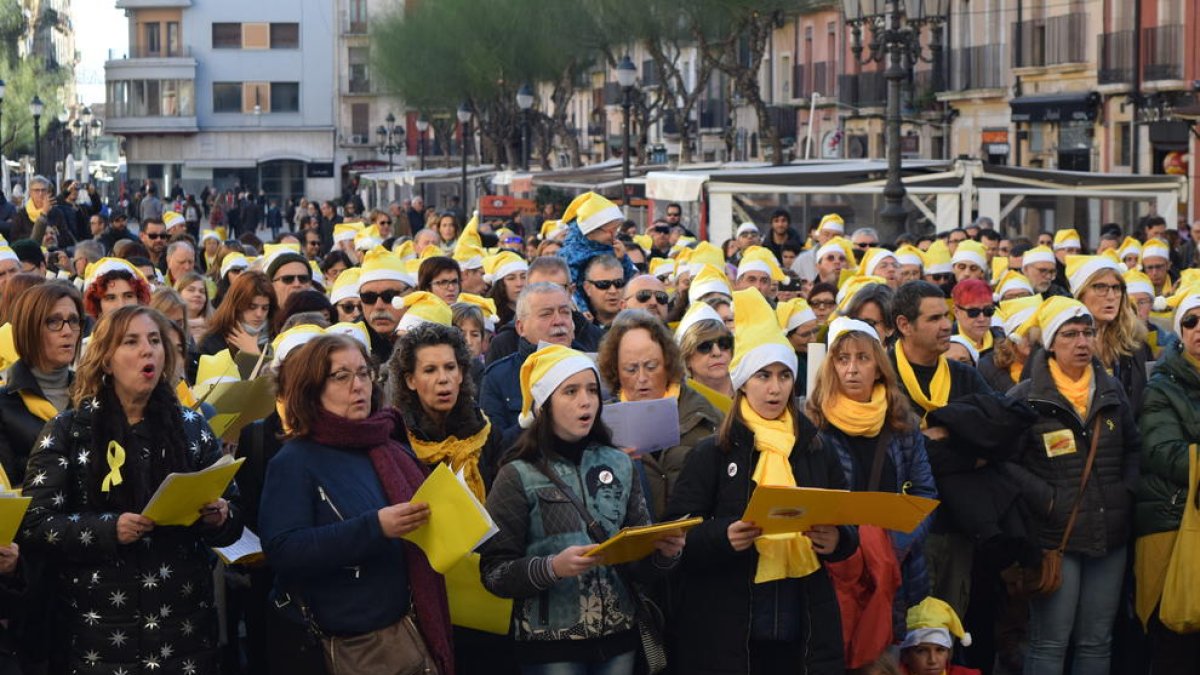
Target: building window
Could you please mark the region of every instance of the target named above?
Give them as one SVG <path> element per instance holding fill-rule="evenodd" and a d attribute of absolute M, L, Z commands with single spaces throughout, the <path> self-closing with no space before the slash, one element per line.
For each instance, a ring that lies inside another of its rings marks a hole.
<path fill-rule="evenodd" d="M 167 56 L 174 57 L 181 56 L 180 33 L 179 29 L 181 25 L 177 22 L 166 22 L 167 36 Z"/>
<path fill-rule="evenodd" d="M 1119 123 L 1115 125 L 1115 134 L 1117 149 L 1117 155 L 1115 159 L 1115 164 L 1119 166 L 1129 166 L 1132 164 L 1131 159 L 1131 127 L 1130 123 Z"/>
<path fill-rule="evenodd" d="M 270 26 L 270 49 L 298 49 L 300 40 L 299 35 L 299 23 L 272 23 Z"/>
<path fill-rule="evenodd" d="M 369 48 L 361 47 L 351 47 L 348 51 L 349 85 L 348 90 L 350 94 L 361 94 L 370 92 L 369 70 Z"/>
<path fill-rule="evenodd" d="M 110 115 L 115 118 L 156 116 L 171 117 L 194 117 L 194 84 L 192 80 L 172 80 L 147 80 L 111 81 L 108 87 L 108 100 Z"/>
<path fill-rule="evenodd" d="M 349 21 L 348 30 L 350 33 L 361 34 L 367 32 L 367 5 L 366 0 L 351 0 L 349 10 Z"/>
<path fill-rule="evenodd" d="M 369 104 L 365 103 L 356 103 L 351 105 L 351 137 L 350 142 L 353 144 L 365 144 L 369 142 L 370 133 L 369 110 Z"/>
<path fill-rule="evenodd" d="M 238 82 L 213 82 L 213 113 L 240 113 L 242 109 L 242 84 Z"/>
<path fill-rule="evenodd" d="M 1029 136 L 1029 150 L 1033 153 L 1041 153 L 1044 149 L 1044 124 L 1040 123 L 1034 123 L 1030 125 Z"/>
<path fill-rule="evenodd" d="M 242 27 L 240 23 L 212 23 L 212 47 L 215 49 L 240 49 L 242 45 Z"/>
<path fill-rule="evenodd" d="M 157 22 L 143 24 L 144 28 L 145 52 L 147 56 L 156 56 L 161 54 L 162 50 L 160 31 L 160 24 Z"/>
<path fill-rule="evenodd" d="M 270 112 L 299 112 L 299 83 L 295 82 L 274 82 L 270 84 Z"/>

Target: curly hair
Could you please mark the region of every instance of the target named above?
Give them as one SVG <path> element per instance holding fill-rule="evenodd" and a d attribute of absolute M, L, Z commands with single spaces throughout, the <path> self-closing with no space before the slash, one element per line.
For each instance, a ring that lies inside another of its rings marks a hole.
<path fill-rule="evenodd" d="M 829 425 L 822 408 L 824 402 L 832 399 L 841 389 L 840 379 L 835 369 L 837 358 L 851 341 L 866 343 L 875 360 L 877 380 L 885 386 L 887 403 L 887 426 L 894 431 L 903 433 L 911 431 L 914 425 L 914 416 L 905 394 L 900 390 L 896 373 L 882 344 L 876 339 L 855 331 L 849 331 L 839 336 L 829 348 L 828 353 L 821 365 L 813 389 L 806 402 L 805 412 L 814 425 L 825 430 Z"/>
<path fill-rule="evenodd" d="M 417 393 L 406 385 L 405 375 L 415 374 L 417 354 L 420 349 L 433 346 L 446 345 L 451 347 L 462 378 L 459 388 L 459 396 L 451 416 L 464 409 L 476 407 L 476 394 L 474 378 L 470 375 L 472 358 L 462 333 L 458 328 L 427 322 L 414 327 L 398 338 L 392 355 L 387 366 L 392 383 L 392 404 L 402 411 L 421 411 L 422 406 Z"/>
<path fill-rule="evenodd" d="M 652 339 L 661 348 L 663 355 L 663 364 L 666 370 L 668 385 L 681 383 L 686 373 L 678 346 L 662 322 L 645 310 L 637 309 L 628 309 L 620 312 L 615 318 L 609 331 L 601 341 L 597 358 L 597 365 L 604 382 L 614 394 L 620 392 L 620 376 L 618 360 L 619 347 L 624 336 L 631 331 L 639 329 L 646 330 Z"/>
<path fill-rule="evenodd" d="M 99 318 L 101 313 L 101 301 L 110 284 L 118 280 L 123 280 L 129 283 L 136 295 L 138 305 L 148 305 L 151 299 L 151 290 L 147 280 L 127 270 L 113 270 L 102 275 L 86 288 L 84 296 L 84 307 L 88 315 L 94 318 Z"/>

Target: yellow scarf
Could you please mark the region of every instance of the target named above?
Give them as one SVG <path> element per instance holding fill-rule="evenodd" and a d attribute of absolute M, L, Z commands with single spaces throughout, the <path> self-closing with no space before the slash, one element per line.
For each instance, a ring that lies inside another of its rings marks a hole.
<path fill-rule="evenodd" d="M 836 393 L 822 404 L 822 412 L 828 421 L 843 432 L 851 436 L 874 437 L 880 433 L 886 420 L 887 406 L 886 387 L 881 383 L 876 383 L 869 402 L 859 402 Z"/>
<path fill-rule="evenodd" d="M 1093 375 L 1091 366 L 1085 368 L 1083 375 L 1077 380 L 1072 380 L 1060 367 L 1054 358 L 1048 359 L 1050 373 L 1057 389 L 1073 406 L 1081 418 L 1086 417 L 1090 396 L 1090 389 Z"/>
<path fill-rule="evenodd" d="M 30 197 L 25 200 L 25 211 L 30 221 L 35 224 L 43 216 L 45 212 L 44 210 L 37 209 L 34 205 L 33 199 Z"/>
<path fill-rule="evenodd" d="M 442 442 L 430 442 L 419 439 L 408 433 L 410 444 L 418 459 L 429 465 L 447 461 L 450 469 L 456 472 L 461 469 L 468 486 L 480 501 L 485 500 L 485 485 L 479 468 L 480 454 L 488 439 L 491 429 L 490 421 L 484 416 L 484 426 L 479 432 L 465 439 L 459 439 L 452 435 Z"/>
<path fill-rule="evenodd" d="M 177 385 L 176 390 L 177 397 L 180 403 L 186 407 L 193 410 L 199 410 L 200 403 L 195 398 L 191 389 L 185 380 L 180 380 Z"/>
<path fill-rule="evenodd" d="M 46 399 L 30 391 L 24 390 L 20 390 L 19 395 L 23 403 L 29 412 L 43 421 L 48 421 L 57 415 L 59 411 Z"/>
<path fill-rule="evenodd" d="M 728 415 L 732 407 L 732 397 L 712 389 L 693 379 L 687 380 L 687 385 L 700 394 L 718 410 L 724 415 Z"/>
<path fill-rule="evenodd" d="M 795 477 L 788 459 L 796 441 L 791 413 L 787 411 L 778 420 L 766 420 L 753 411 L 748 402 L 743 399 L 740 406 L 743 421 L 754 435 L 755 449 L 760 453 L 752 478 L 757 485 L 795 487 Z M 754 541 L 759 559 L 754 583 L 763 583 L 788 578 L 800 578 L 815 572 L 820 565 L 810 539 L 799 533 L 764 535 Z"/>
<path fill-rule="evenodd" d="M 960 326 L 958 334 L 963 337 L 969 342 L 981 353 L 993 348 L 994 339 L 990 329 L 986 331 L 982 342 L 978 343 L 969 337 L 966 333 L 962 331 Z"/>
<path fill-rule="evenodd" d="M 285 405 L 281 399 L 276 399 L 275 407 L 280 419 L 281 427 L 284 433 L 290 435 L 291 433 L 291 429 L 287 422 L 286 416 L 285 415 L 286 409 Z"/>
<path fill-rule="evenodd" d="M 904 353 L 903 340 L 896 341 L 895 352 L 898 372 L 905 387 L 912 399 L 923 408 L 926 413 L 943 407 L 948 403 L 951 385 L 950 368 L 944 355 L 939 355 L 935 373 L 930 383 L 930 393 L 927 397 L 921 388 L 914 371 Z M 922 428 L 926 424 L 922 415 Z"/>
<path fill-rule="evenodd" d="M 673 398 L 678 399 L 680 392 L 680 384 L 672 384 L 666 390 L 662 398 Z M 624 391 L 619 394 L 619 400 L 623 402 L 629 402 Z"/>
<path fill-rule="evenodd" d="M 1008 368 L 1010 376 L 1014 384 L 1019 383 L 1020 381 L 1021 375 L 1024 369 L 1024 364 L 1014 360 Z"/>

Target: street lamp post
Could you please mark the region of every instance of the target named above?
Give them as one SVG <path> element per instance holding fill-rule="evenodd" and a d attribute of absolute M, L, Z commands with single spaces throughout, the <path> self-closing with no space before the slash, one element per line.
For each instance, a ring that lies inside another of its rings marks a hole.
<path fill-rule="evenodd" d="M 388 165 L 389 171 L 393 169 L 393 158 L 395 153 L 403 149 L 403 142 L 405 133 L 404 128 L 395 124 L 396 120 L 395 115 L 389 112 L 385 119 L 386 125 L 382 125 L 377 128 L 376 132 L 379 137 L 380 147 L 380 151 L 386 153 L 388 157 Z"/>
<path fill-rule="evenodd" d="M 421 117 L 416 122 L 416 127 L 419 133 L 419 159 L 420 163 L 419 167 L 422 172 L 426 167 L 426 137 L 429 126 L 428 121 Z M 422 200 L 424 202 L 425 194 L 425 185 L 423 180 L 420 187 Z"/>
<path fill-rule="evenodd" d="M 40 173 L 40 120 L 44 110 L 44 105 L 40 98 L 35 95 L 29 105 L 29 110 L 34 122 L 35 148 L 34 161 L 35 173 Z"/>
<path fill-rule="evenodd" d="M 842 0 L 846 22 L 852 29 L 852 52 L 859 63 L 886 62 L 884 77 L 888 83 L 886 115 L 887 157 L 887 176 L 883 194 L 886 202 L 880 213 L 880 221 L 895 233 L 906 232 L 907 218 L 904 203 L 906 191 L 901 178 L 900 115 L 901 84 L 909 76 L 908 69 L 919 61 L 936 62 L 941 51 L 941 26 L 946 20 L 948 0 Z M 921 40 L 922 28 L 927 24 L 931 27 L 930 58 L 925 58 Z M 866 23 L 871 31 L 867 57 L 863 58 L 862 27 Z"/>
<path fill-rule="evenodd" d="M 0 80 L 0 155 L 3 155 L 3 147 L 4 143 L 3 134 L 2 116 L 3 100 L 6 87 L 4 80 Z"/>
<path fill-rule="evenodd" d="M 467 142 L 472 111 L 469 102 L 464 101 L 458 109 L 456 114 L 460 125 L 462 167 L 461 182 L 461 189 L 463 214 L 467 215 L 469 211 L 468 204 L 469 202 L 467 193 L 468 189 L 468 180 L 467 176 L 468 166 Z"/>
<path fill-rule="evenodd" d="M 630 137 L 632 94 L 637 74 L 637 70 L 627 53 L 616 68 L 616 75 L 623 94 L 622 101 L 623 125 L 622 185 L 626 206 L 629 200 L 629 192 L 628 182 L 630 175 Z"/>
<path fill-rule="evenodd" d="M 518 106 L 521 111 L 521 167 L 523 171 L 529 171 L 528 128 L 528 111 L 532 106 L 534 99 L 533 89 L 525 82 L 518 91 L 516 97 Z"/>

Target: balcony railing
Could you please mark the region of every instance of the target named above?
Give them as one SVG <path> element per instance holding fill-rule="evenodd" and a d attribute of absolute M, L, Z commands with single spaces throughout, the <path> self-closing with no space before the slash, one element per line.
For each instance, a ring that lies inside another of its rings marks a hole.
<path fill-rule="evenodd" d="M 789 106 L 768 106 L 768 113 L 772 123 L 778 134 L 781 139 L 790 139 L 794 141 L 797 136 L 798 125 L 796 108 Z"/>
<path fill-rule="evenodd" d="M 343 74 L 340 78 L 341 91 L 346 94 L 365 95 L 376 93 L 372 87 L 370 78 Z"/>
<path fill-rule="evenodd" d="M 1183 78 L 1183 25 L 1166 25 L 1142 29 L 1142 43 L 1144 68 L 1143 75 L 1145 80 L 1178 80 Z"/>
<path fill-rule="evenodd" d="M 1014 52 L 1013 67 L 1040 67 L 1073 63 L 1082 63 L 1087 61 L 1087 15 L 1083 13 L 1072 13 L 1043 19 L 1012 23 L 1013 36 L 1020 35 L 1018 48 Z"/>
<path fill-rule="evenodd" d="M 886 105 L 887 83 L 881 72 L 864 72 L 859 74 L 843 75 L 838 76 L 838 100 L 845 104 L 857 107 L 880 107 Z"/>
<path fill-rule="evenodd" d="M 139 59 L 184 58 L 192 58 L 191 46 L 187 45 L 178 46 L 172 49 L 168 49 L 166 45 L 160 45 L 158 49 L 152 50 L 143 45 L 130 45 L 129 54 L 122 58 L 131 59 Z"/>
<path fill-rule="evenodd" d="M 991 44 L 950 50 L 950 87 L 952 91 L 963 91 L 977 89 L 989 89 L 1002 88 L 1006 85 L 1002 66 L 1005 57 L 1004 46 L 999 44 Z"/>
<path fill-rule="evenodd" d="M 1101 34 L 1098 38 L 1098 54 L 1099 58 L 1098 79 L 1099 84 L 1127 83 L 1132 81 L 1133 71 L 1133 45 L 1134 33 L 1132 29 Z"/>
<path fill-rule="evenodd" d="M 809 64 L 798 64 L 793 67 L 793 98 L 810 98 L 814 92 L 826 97 L 832 96 L 833 70 L 828 62 L 817 62 Z"/>

